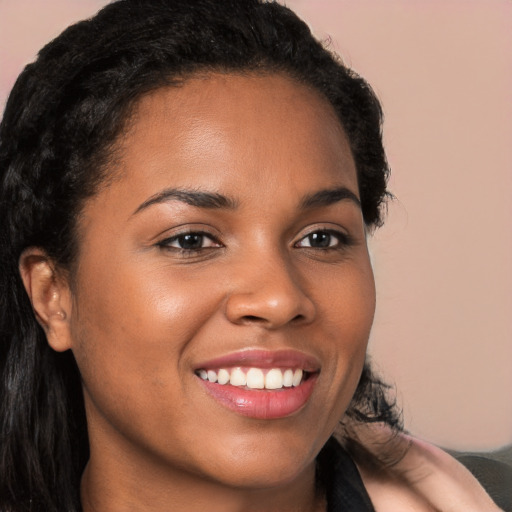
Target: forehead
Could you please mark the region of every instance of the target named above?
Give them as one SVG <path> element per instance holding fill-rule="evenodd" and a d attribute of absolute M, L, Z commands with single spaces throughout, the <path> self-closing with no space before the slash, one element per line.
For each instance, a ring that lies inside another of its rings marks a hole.
<path fill-rule="evenodd" d="M 221 193 L 242 203 L 246 201 L 273 209 L 273 204 L 296 204 L 300 198 L 318 190 L 342 186 L 359 195 L 355 167 L 346 135 L 330 103 L 314 90 L 282 75 L 251 75 L 211 74 L 186 80 L 181 85 L 157 89 L 141 98 L 135 106 L 129 124 L 118 142 L 114 174 L 120 178 L 97 195 L 88 205 L 113 202 L 121 208 L 134 210 L 151 196 L 167 188 L 195 189 Z"/>

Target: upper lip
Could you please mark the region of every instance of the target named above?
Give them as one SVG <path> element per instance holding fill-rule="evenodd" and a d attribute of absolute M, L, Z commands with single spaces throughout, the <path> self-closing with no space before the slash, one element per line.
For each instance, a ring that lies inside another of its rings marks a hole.
<path fill-rule="evenodd" d="M 274 368 L 278 367 L 285 368 L 299 368 L 308 372 L 317 372 L 320 368 L 320 364 L 317 358 L 299 351 L 291 349 L 277 350 L 246 349 L 218 357 L 201 363 L 197 365 L 196 370 L 202 369 L 215 368 L 237 367 L 242 366 L 246 367 L 269 368 Z"/>

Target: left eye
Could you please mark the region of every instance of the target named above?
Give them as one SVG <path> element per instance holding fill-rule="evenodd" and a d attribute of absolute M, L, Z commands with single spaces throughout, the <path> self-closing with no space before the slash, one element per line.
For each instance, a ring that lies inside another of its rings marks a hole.
<path fill-rule="evenodd" d="M 346 245 L 347 241 L 347 236 L 341 233 L 336 233 L 324 230 L 322 231 L 316 231 L 309 234 L 296 243 L 296 247 L 325 249 L 337 247 L 341 245 Z"/>
<path fill-rule="evenodd" d="M 162 247 L 169 248 L 173 248 L 186 251 L 197 251 L 205 248 L 214 247 L 220 247 L 220 244 L 210 236 L 203 233 L 193 233 L 191 232 L 178 235 L 166 239 L 158 244 Z"/>

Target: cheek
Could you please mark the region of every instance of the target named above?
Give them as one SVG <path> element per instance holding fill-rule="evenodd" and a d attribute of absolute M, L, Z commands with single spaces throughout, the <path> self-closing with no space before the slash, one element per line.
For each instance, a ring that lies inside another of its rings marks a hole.
<path fill-rule="evenodd" d="M 333 337 L 339 339 L 339 346 L 342 350 L 355 351 L 365 350 L 374 317 L 376 296 L 374 278 L 371 266 L 368 259 L 361 256 L 356 263 L 341 270 L 339 275 L 333 273 L 325 279 L 325 287 L 328 292 L 323 294 L 322 301 L 324 305 L 325 316 L 321 322 L 330 330 Z"/>
<path fill-rule="evenodd" d="M 176 405 L 173 410 L 179 409 L 186 384 L 183 378 L 185 371 L 190 342 L 215 309 L 216 298 L 210 294 L 202 297 L 197 285 L 173 277 L 167 269 L 156 270 L 125 268 L 119 265 L 88 272 L 84 264 L 82 272 L 83 277 L 79 282 L 79 293 L 76 299 L 77 307 L 72 319 L 73 352 L 79 366 L 87 395 L 101 415 L 119 424 L 122 429 L 129 431 L 135 423 L 141 422 L 138 428 L 151 416 L 151 411 L 172 402 Z"/>
<path fill-rule="evenodd" d="M 372 270 L 369 262 L 360 266 L 355 266 L 351 271 L 344 274 L 342 278 L 330 280 L 337 285 L 331 287 L 332 293 L 326 296 L 326 314 L 323 323 L 327 338 L 332 340 L 327 357 L 332 362 L 330 366 L 332 383 L 337 383 L 332 390 L 338 397 L 333 401 L 338 404 L 334 415 L 340 417 L 346 409 L 356 389 L 365 360 L 367 346 L 375 310 L 375 288 Z"/>
<path fill-rule="evenodd" d="M 194 332 L 211 312 L 216 300 L 212 293 L 205 296 L 195 283 L 190 283 L 164 268 L 155 270 L 137 266 L 128 266 L 124 268 L 120 265 L 114 268 L 103 267 L 102 271 L 94 270 L 88 272 L 84 269 L 79 288 L 76 312 L 74 316 L 75 337 L 79 343 L 98 344 L 102 339 L 102 349 L 106 354 L 114 352 L 121 358 L 138 364 L 141 360 L 137 356 L 141 355 L 150 356 L 154 350 L 165 353 L 179 351 L 182 344 L 192 337 Z"/>

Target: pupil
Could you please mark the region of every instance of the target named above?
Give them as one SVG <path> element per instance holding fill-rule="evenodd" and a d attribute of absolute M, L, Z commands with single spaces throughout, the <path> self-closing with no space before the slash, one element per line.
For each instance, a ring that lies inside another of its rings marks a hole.
<path fill-rule="evenodd" d="M 330 243 L 330 239 L 331 237 L 329 233 L 321 232 L 317 232 L 319 233 L 314 233 L 310 235 L 309 236 L 309 241 L 311 246 L 314 247 L 329 247 Z"/>
<path fill-rule="evenodd" d="M 196 234 L 188 234 L 180 237 L 179 240 L 180 246 L 184 249 L 197 249 L 201 248 L 203 240 L 203 236 Z"/>

